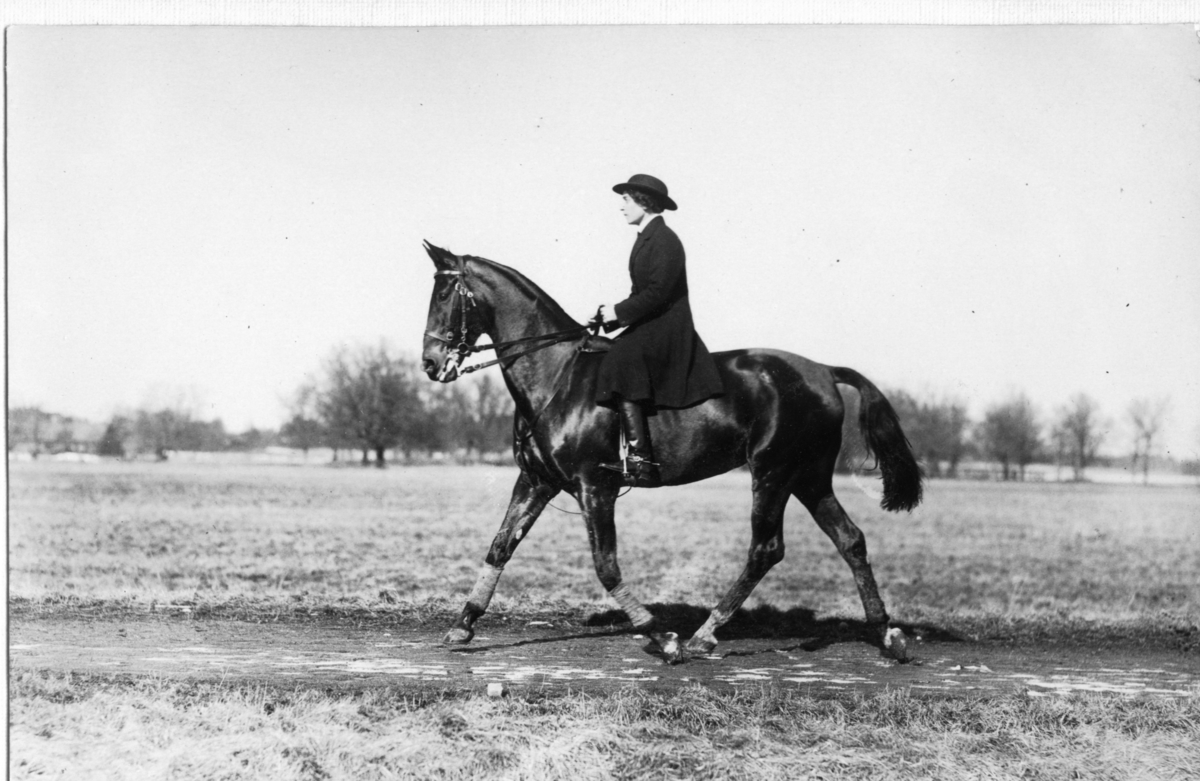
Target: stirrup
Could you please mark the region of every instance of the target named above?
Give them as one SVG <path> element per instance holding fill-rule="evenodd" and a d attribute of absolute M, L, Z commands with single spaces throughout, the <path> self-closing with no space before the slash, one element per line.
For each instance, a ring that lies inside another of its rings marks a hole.
<path fill-rule="evenodd" d="M 602 468 L 622 474 L 623 477 L 629 477 L 631 476 L 624 461 L 619 461 L 617 462 L 599 462 L 598 466 Z"/>
<path fill-rule="evenodd" d="M 631 456 L 627 459 L 619 462 L 598 462 L 599 467 L 619 473 L 626 485 L 633 487 L 657 487 L 661 485 L 661 476 L 659 472 L 659 464 L 637 456 Z"/>
<path fill-rule="evenodd" d="M 625 484 L 632 487 L 656 487 L 661 484 L 661 476 L 657 473 L 661 463 L 652 461 L 630 449 L 623 431 L 621 430 L 619 442 L 619 462 L 598 462 L 599 467 L 620 473 Z M 644 482 L 639 482 L 644 478 Z"/>
<path fill-rule="evenodd" d="M 637 454 L 630 454 L 626 460 L 627 469 L 622 475 L 624 482 L 628 485 L 634 487 L 644 487 L 649 488 L 661 486 L 662 480 L 659 468 L 660 464 Z"/>

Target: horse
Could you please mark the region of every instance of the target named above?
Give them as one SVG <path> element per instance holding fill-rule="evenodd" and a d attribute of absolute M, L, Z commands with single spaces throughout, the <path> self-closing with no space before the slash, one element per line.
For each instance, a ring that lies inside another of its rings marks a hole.
<path fill-rule="evenodd" d="M 617 558 L 614 507 L 624 485 L 621 474 L 597 466 L 619 456 L 618 412 L 594 402 L 597 373 L 604 348 L 612 342 L 579 323 L 537 285 L 516 270 L 485 258 L 456 254 L 424 242 L 435 271 L 422 354 L 422 369 L 432 381 L 449 382 L 478 367 L 499 364 L 514 405 L 514 454 L 520 471 L 506 512 L 461 613 L 442 640 L 447 646 L 470 643 L 476 621 L 487 611 L 503 569 L 548 503 L 562 491 L 576 498 L 581 508 L 598 579 L 638 632 L 651 638 L 650 648 L 671 664 L 712 653 L 718 644 L 715 632 L 731 619 L 766 573 L 784 558 L 783 517 L 788 498 L 795 496 L 834 543 L 852 572 L 873 637 L 883 653 L 900 662 L 907 660 L 907 639 L 902 629 L 892 624 L 875 582 L 864 536 L 833 495 L 832 478 L 841 443 L 844 408 L 837 384 L 853 386 L 861 397 L 859 423 L 865 443 L 877 461 L 883 480 L 881 506 L 888 511 L 909 511 L 921 502 L 923 475 L 891 404 L 874 384 L 853 369 L 823 365 L 791 353 L 770 349 L 742 349 L 713 353 L 726 393 L 686 409 L 658 409 L 648 420 L 665 487 L 684 485 L 747 465 L 752 479 L 751 542 L 746 566 L 699 630 L 681 648 L 677 633 L 666 631 L 623 582 Z M 468 354 L 495 348 L 495 361 L 463 368 Z M 485 333 L 492 345 L 476 344 Z"/>

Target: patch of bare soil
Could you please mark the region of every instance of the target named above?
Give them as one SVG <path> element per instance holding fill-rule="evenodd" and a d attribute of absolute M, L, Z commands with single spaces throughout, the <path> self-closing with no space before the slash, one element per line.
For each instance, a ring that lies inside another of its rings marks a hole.
<path fill-rule="evenodd" d="M 9 635 L 10 669 L 250 682 L 278 685 L 346 688 L 405 687 L 517 693 L 534 690 L 606 691 L 632 685 L 662 690 L 697 683 L 713 687 L 773 685 L 823 691 L 904 687 L 915 692 L 976 694 L 1023 691 L 1034 697 L 1082 691 L 1171 697 L 1200 695 L 1200 656 L 1175 648 L 1126 642 L 1104 643 L 1076 635 L 1026 644 L 971 639 L 929 627 L 908 626 L 911 662 L 901 665 L 887 658 L 854 621 L 808 622 L 806 631 L 767 631 L 751 618 L 734 624 L 714 653 L 673 666 L 663 663 L 642 638 L 618 622 L 619 613 L 594 615 L 584 624 L 567 621 L 483 619 L 471 645 L 450 648 L 441 644 L 442 628 L 425 621 L 300 620 L 266 623 L 210 616 L 137 614 L 91 616 L 66 611 L 12 616 Z"/>

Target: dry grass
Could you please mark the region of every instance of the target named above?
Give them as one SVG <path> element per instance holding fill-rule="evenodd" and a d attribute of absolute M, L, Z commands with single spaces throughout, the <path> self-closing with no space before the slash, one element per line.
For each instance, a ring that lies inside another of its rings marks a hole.
<path fill-rule="evenodd" d="M 1033 700 L 1017 695 L 986 699 L 918 698 L 900 690 L 817 699 L 790 689 L 719 693 L 696 686 L 667 695 L 628 689 L 603 698 L 576 694 L 497 699 L 440 692 L 413 695 L 386 689 L 344 693 L 152 681 L 119 681 L 26 674 L 13 681 L 12 722 L 13 778 L 392 779 L 564 779 L 798 779 L 978 779 L 1001 778 L 1190 779 L 1200 774 L 1200 702 L 1189 700 L 1129 701 L 1086 696 L 1065 700 Z"/>

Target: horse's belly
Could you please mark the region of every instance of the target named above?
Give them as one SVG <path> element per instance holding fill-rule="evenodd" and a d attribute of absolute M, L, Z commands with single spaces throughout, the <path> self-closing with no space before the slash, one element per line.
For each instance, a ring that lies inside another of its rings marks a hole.
<path fill-rule="evenodd" d="M 687 409 L 659 411 L 650 421 L 651 437 L 656 458 L 660 462 L 664 483 L 668 485 L 686 484 L 722 474 L 745 464 L 747 459 L 748 431 L 737 425 L 737 416 L 731 408 L 732 398 L 724 396 Z"/>

